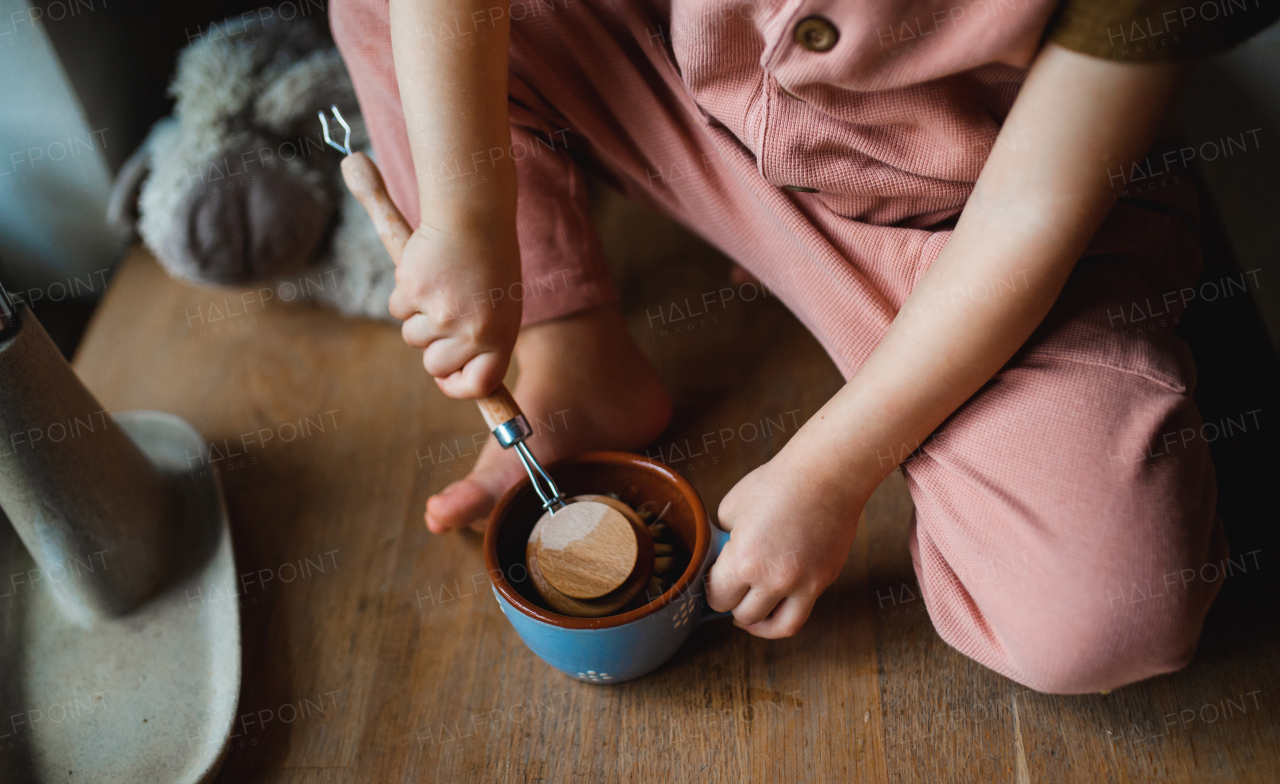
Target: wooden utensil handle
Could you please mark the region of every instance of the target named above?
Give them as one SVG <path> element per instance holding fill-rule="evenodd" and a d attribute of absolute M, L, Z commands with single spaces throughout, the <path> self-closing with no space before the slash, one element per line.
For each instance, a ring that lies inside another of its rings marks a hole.
<path fill-rule="evenodd" d="M 343 179 L 353 194 L 366 210 L 393 262 L 398 266 L 412 231 L 392 200 L 377 166 L 365 153 L 357 151 L 343 159 L 341 166 Z M 504 424 L 523 415 L 518 405 L 503 383 L 492 394 L 476 401 L 480 411 L 491 431 Z"/>
<path fill-rule="evenodd" d="M 342 175 L 349 189 L 366 210 L 393 262 L 398 266 L 412 231 L 390 197 L 378 167 L 365 153 L 357 151 L 344 159 L 341 165 Z"/>
<path fill-rule="evenodd" d="M 503 383 L 488 397 L 477 399 L 477 404 L 486 423 L 491 430 L 519 417 L 523 417 L 523 413 L 511 394 Z"/>

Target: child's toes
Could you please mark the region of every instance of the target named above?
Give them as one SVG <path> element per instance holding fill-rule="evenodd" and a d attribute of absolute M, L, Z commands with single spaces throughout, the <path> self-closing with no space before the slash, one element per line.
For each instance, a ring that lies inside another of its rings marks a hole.
<path fill-rule="evenodd" d="M 467 526 L 478 520 L 486 518 L 494 503 L 492 495 L 481 485 L 470 478 L 465 478 L 447 486 L 442 492 L 428 499 L 425 518 L 428 528 L 434 533 L 442 533 L 446 531 Z"/>

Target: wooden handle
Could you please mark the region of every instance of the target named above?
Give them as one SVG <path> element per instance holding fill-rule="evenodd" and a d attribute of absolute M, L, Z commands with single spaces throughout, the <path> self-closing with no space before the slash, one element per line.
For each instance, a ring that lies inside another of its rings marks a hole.
<path fill-rule="evenodd" d="M 523 415 L 519 406 L 503 383 L 488 397 L 480 398 L 476 401 L 483 417 L 490 431 L 515 418 Z"/>
<path fill-rule="evenodd" d="M 366 210 L 393 262 L 398 266 L 412 231 L 390 196 L 377 166 L 365 153 L 357 151 L 342 160 L 341 171 L 348 188 Z M 476 401 L 490 431 L 523 413 L 503 383 L 492 394 Z"/>
<path fill-rule="evenodd" d="M 367 211 L 387 251 L 396 265 L 400 263 L 404 248 L 412 234 L 411 229 L 389 196 L 383 179 L 376 165 L 365 153 L 356 151 L 342 161 L 341 168 L 344 180 L 352 193 Z"/>

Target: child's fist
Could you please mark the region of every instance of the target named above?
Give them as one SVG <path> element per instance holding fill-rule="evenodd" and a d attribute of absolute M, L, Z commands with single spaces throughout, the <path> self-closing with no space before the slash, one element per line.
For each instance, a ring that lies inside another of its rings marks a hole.
<path fill-rule="evenodd" d="M 825 486 L 815 473 L 789 461 L 785 451 L 744 477 L 724 498 L 718 511 L 720 526 L 733 534 L 707 578 L 707 601 L 714 610 L 733 613 L 735 623 L 757 637 L 776 638 L 794 635 L 807 619 L 819 594 L 837 578 L 853 541 L 861 503 Z"/>
<path fill-rule="evenodd" d="M 514 226 L 506 231 L 475 231 L 446 232 L 423 225 L 410 236 L 396 271 L 396 286 L 388 302 L 391 315 L 404 321 L 402 335 L 407 344 L 424 349 L 424 366 L 447 396 L 458 398 L 478 398 L 491 392 L 504 377 L 521 322 L 521 302 L 510 295 L 520 279 L 520 261 Z"/>
<path fill-rule="evenodd" d="M 446 395 L 457 398 L 479 398 L 492 392 L 504 377 L 521 321 L 521 302 L 510 295 L 520 278 L 520 262 L 515 224 L 500 217 L 461 219 L 442 229 L 423 223 L 412 232 L 389 195 L 379 169 L 365 153 L 357 151 L 344 158 L 341 168 L 345 183 L 366 210 L 396 267 L 396 286 L 388 302 L 390 315 L 405 322 L 401 333 L 407 343 L 424 349 L 424 365 Z"/>

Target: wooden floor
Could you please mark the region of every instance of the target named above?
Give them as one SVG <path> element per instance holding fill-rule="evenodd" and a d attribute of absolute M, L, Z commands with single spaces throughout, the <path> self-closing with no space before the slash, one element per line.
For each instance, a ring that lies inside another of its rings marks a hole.
<path fill-rule="evenodd" d="M 1257 550 L 1256 567 L 1227 581 L 1194 663 L 1185 672 L 1101 695 L 1061 697 L 1036 694 L 971 662 L 940 641 L 927 618 L 906 549 L 911 503 L 900 474 L 891 476 L 872 499 L 845 570 L 797 638 L 773 642 L 751 638 L 723 621 L 704 625 L 668 665 L 640 681 L 602 688 L 573 682 L 545 666 L 525 649 L 499 611 L 487 584 L 477 535 L 431 536 L 420 518 L 426 497 L 466 471 L 485 430 L 472 404 L 443 399 L 393 326 L 349 321 L 317 306 L 262 302 L 255 293 L 201 291 L 172 282 L 140 251 L 120 270 L 78 353 L 76 367 L 108 409 L 162 408 L 187 418 L 225 457 L 215 462 L 228 496 L 243 594 L 244 681 L 235 736 L 221 782 L 987 782 L 1280 781 L 1280 646 L 1276 629 L 1275 456 L 1252 434 L 1217 451 L 1224 511 L 1235 553 Z M 779 303 L 746 287 L 721 300 L 729 264 L 678 231 L 656 231 L 635 209 L 607 199 L 600 215 L 634 332 L 676 393 L 678 419 L 652 449 L 693 481 L 711 511 L 739 476 L 769 458 L 841 383 L 825 354 Z M 1241 338 L 1211 352 L 1220 372 L 1250 376 L 1240 383 L 1217 382 L 1224 397 L 1211 405 L 1259 407 L 1248 397 L 1269 384 L 1262 422 L 1274 416 L 1274 360 L 1233 361 L 1253 345 Z M 752 426 L 766 418 L 787 423 L 786 433 L 751 440 Z M 725 428 L 742 436 L 702 449 L 702 436 Z"/>

